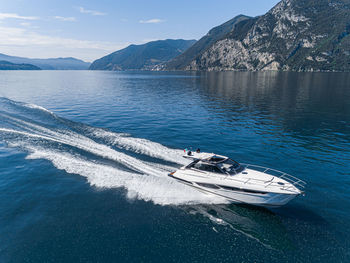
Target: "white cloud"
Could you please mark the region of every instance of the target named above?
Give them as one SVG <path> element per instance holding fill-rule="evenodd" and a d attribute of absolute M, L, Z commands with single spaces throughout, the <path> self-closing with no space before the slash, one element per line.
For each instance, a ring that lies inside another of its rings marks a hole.
<path fill-rule="evenodd" d="M 29 29 L 29 28 L 32 29 L 37 29 L 40 27 L 32 24 L 33 23 L 27 22 L 22 22 L 18 24 L 21 25 L 21 26 Z"/>
<path fill-rule="evenodd" d="M 86 9 L 83 7 L 78 7 L 80 13 L 90 14 L 94 16 L 102 16 L 107 14 L 99 11 Z"/>
<path fill-rule="evenodd" d="M 65 17 L 59 16 L 55 16 L 52 18 L 63 21 L 68 21 L 72 22 L 76 21 L 76 18 L 74 17 Z"/>
<path fill-rule="evenodd" d="M 45 35 L 34 32 L 27 28 L 9 27 L 0 26 L 0 49 L 2 53 L 19 56 L 39 57 L 43 58 L 52 57 L 75 57 L 90 61 L 96 59 L 116 50 L 126 47 L 128 43 L 117 43 L 98 41 L 83 40 Z"/>
<path fill-rule="evenodd" d="M 31 23 L 27 22 L 21 22 L 20 25 L 27 27 L 31 26 Z"/>
<path fill-rule="evenodd" d="M 38 20 L 39 18 L 40 17 L 30 16 L 21 16 L 17 14 L 13 13 L 0 13 L 0 20 L 11 18 L 15 19 L 30 20 Z"/>
<path fill-rule="evenodd" d="M 161 23 L 165 21 L 165 20 L 160 19 L 156 18 L 152 19 L 146 20 L 140 20 L 139 23 L 146 24 L 152 24 Z"/>

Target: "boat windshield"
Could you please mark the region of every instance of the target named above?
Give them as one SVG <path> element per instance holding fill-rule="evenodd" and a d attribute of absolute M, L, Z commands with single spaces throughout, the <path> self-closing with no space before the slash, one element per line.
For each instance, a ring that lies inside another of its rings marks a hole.
<path fill-rule="evenodd" d="M 233 160 L 229 159 L 226 159 L 225 161 L 218 164 L 216 165 L 222 170 L 230 174 L 236 174 L 242 172 L 244 169 L 244 167 L 237 162 Z"/>

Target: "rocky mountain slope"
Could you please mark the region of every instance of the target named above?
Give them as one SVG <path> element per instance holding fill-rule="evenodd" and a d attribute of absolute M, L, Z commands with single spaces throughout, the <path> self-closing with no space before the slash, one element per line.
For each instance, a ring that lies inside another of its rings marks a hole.
<path fill-rule="evenodd" d="M 195 40 L 186 40 L 180 39 L 176 40 L 169 39 L 165 40 L 161 40 L 149 42 L 141 45 L 131 45 L 123 49 L 117 51 L 99 59 L 94 61 L 91 65 L 89 69 L 94 70 L 150 70 L 155 69 L 159 66 L 182 53 L 188 48 L 195 43 Z"/>
<path fill-rule="evenodd" d="M 183 65 L 187 65 L 199 56 L 217 41 L 233 30 L 236 24 L 242 21 L 251 18 L 243 15 L 239 15 L 228 21 L 212 29 L 204 36 L 184 52 L 167 63 L 166 62 L 165 68 L 178 70 L 179 69 L 183 69 Z"/>
<path fill-rule="evenodd" d="M 30 58 L 11 56 L 3 54 L 0 53 L 0 60 L 2 60 L 17 64 L 31 64 L 36 66 L 42 69 L 51 70 L 82 70 L 87 69 L 90 65 L 90 63 L 74 58 L 70 57 L 66 58 L 54 58 L 42 59 Z"/>
<path fill-rule="evenodd" d="M 283 0 L 263 16 L 244 20 L 236 24 L 233 30 L 214 43 L 202 53 L 192 60 L 172 69 L 193 70 L 282 70 L 305 71 L 350 71 L 350 0 Z"/>
<path fill-rule="evenodd" d="M 40 70 L 40 68 L 36 66 L 29 64 L 16 64 L 6 61 L 0 61 L 0 70 Z"/>

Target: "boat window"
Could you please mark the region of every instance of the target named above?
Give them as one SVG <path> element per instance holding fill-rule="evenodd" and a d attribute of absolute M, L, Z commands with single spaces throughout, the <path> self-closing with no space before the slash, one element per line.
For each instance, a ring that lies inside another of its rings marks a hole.
<path fill-rule="evenodd" d="M 199 160 L 196 160 L 190 163 L 190 164 L 185 167 L 188 169 L 194 167 L 195 164 L 198 163 Z"/>
<path fill-rule="evenodd" d="M 218 173 L 222 173 L 222 171 L 217 167 L 213 165 L 206 164 L 201 162 L 195 163 L 193 167 L 199 170 L 205 171 L 207 172 Z"/>
<path fill-rule="evenodd" d="M 242 172 L 244 169 L 244 167 L 237 162 L 233 160 L 229 159 L 227 159 L 223 162 L 218 164 L 219 168 L 225 172 L 229 173 L 230 174 L 234 174 Z"/>
<path fill-rule="evenodd" d="M 226 159 L 228 160 L 225 160 L 224 164 L 231 165 L 235 168 L 235 169 L 239 167 L 241 165 L 239 163 L 231 159 Z"/>
<path fill-rule="evenodd" d="M 197 183 L 199 182 L 195 183 L 200 186 L 207 187 L 205 188 L 219 189 L 219 187 L 213 184 L 201 183 Z"/>
<path fill-rule="evenodd" d="M 244 166 L 240 165 L 239 167 L 235 169 L 236 173 L 238 173 L 242 172 L 245 168 Z"/>
<path fill-rule="evenodd" d="M 208 160 L 211 162 L 217 163 L 220 162 L 224 161 L 226 158 L 225 158 L 218 156 L 215 155 L 213 156 Z"/>

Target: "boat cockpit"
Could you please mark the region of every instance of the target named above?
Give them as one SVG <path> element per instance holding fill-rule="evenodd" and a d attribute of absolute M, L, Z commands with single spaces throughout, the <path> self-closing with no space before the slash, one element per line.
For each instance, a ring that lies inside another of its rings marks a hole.
<path fill-rule="evenodd" d="M 231 159 L 215 155 L 212 156 L 206 159 L 197 159 L 185 167 L 185 169 L 192 169 L 201 171 L 206 172 L 221 174 L 231 175 L 235 175 L 242 172 L 245 168 L 244 166 L 235 161 Z"/>

